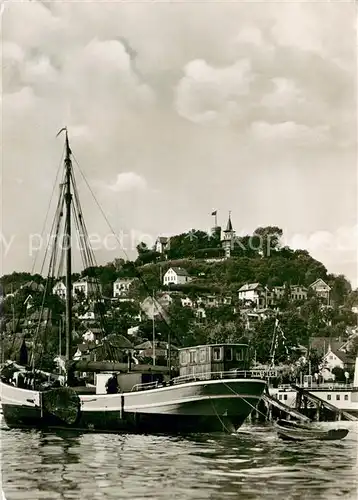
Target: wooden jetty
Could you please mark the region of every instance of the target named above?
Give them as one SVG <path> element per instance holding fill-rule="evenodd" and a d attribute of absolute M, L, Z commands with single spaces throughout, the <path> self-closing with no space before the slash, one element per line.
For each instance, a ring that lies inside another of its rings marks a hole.
<path fill-rule="evenodd" d="M 309 422 L 310 418 L 304 415 L 297 410 L 290 407 L 279 401 L 268 394 L 265 394 L 262 399 L 268 409 L 270 420 L 272 420 L 272 408 L 275 408 L 279 414 L 279 416 L 285 415 L 286 417 L 298 420 L 305 422 Z"/>
<path fill-rule="evenodd" d="M 341 409 L 329 402 L 324 400 L 313 394 L 308 390 L 299 386 L 295 384 L 291 386 L 297 393 L 296 402 L 296 410 L 301 409 L 303 404 L 303 406 L 306 411 L 308 401 L 314 404 L 315 408 L 316 408 L 315 417 L 316 420 L 320 420 L 321 415 L 322 411 L 326 410 L 327 411 L 334 415 L 334 420 L 340 420 L 343 418 L 350 421 L 358 421 L 358 418 L 349 412 Z"/>

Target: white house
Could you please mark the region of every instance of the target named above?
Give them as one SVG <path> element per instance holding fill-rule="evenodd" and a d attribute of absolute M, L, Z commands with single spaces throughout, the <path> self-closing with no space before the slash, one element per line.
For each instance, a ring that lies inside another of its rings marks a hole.
<path fill-rule="evenodd" d="M 181 303 L 183 307 L 188 307 L 192 308 L 194 305 L 193 301 L 188 297 L 184 297 L 186 298 L 181 298 Z"/>
<path fill-rule="evenodd" d="M 113 297 L 119 297 L 124 296 L 129 293 L 128 292 L 135 278 L 118 278 L 113 284 Z"/>
<path fill-rule="evenodd" d="M 327 352 L 324 356 L 322 362 L 322 367 L 321 374 L 324 379 L 334 378 L 332 376 L 332 370 L 337 367 L 346 370 L 351 370 L 354 366 L 354 360 L 351 356 L 344 352 L 340 350 L 333 350 L 330 345 Z"/>
<path fill-rule="evenodd" d="M 274 286 L 267 294 L 268 299 L 267 301 L 267 305 L 274 305 L 279 301 L 284 299 L 286 294 L 286 286 Z M 291 300 L 306 300 L 308 292 L 306 288 L 300 285 L 290 285 L 287 290 L 288 294 L 288 298 Z"/>
<path fill-rule="evenodd" d="M 206 312 L 204 308 L 199 306 L 194 310 L 194 314 L 197 319 L 201 320 L 206 318 Z"/>
<path fill-rule="evenodd" d="M 173 284 L 177 285 L 184 284 L 190 282 L 192 278 L 191 278 L 186 270 L 180 267 L 173 267 L 168 269 L 163 278 L 163 284 L 166 285 Z"/>
<path fill-rule="evenodd" d="M 290 292 L 291 300 L 306 300 L 307 298 L 308 291 L 306 287 L 299 285 L 291 285 L 290 288 Z"/>
<path fill-rule="evenodd" d="M 155 245 L 155 251 L 161 254 L 162 254 L 169 248 L 169 244 L 170 240 L 168 237 L 160 236 L 162 237 L 158 237 L 156 242 Z"/>
<path fill-rule="evenodd" d="M 93 296 L 99 293 L 101 293 L 101 286 L 98 280 L 97 280 L 93 278 L 85 277 L 72 284 L 74 285 L 73 286 L 73 295 L 75 296 L 79 294 L 83 293 L 86 298 Z"/>
<path fill-rule="evenodd" d="M 316 294 L 318 296 L 322 298 L 326 301 L 327 304 L 330 304 L 330 297 L 331 287 L 320 278 L 313 282 L 310 286 L 310 287 Z"/>
<path fill-rule="evenodd" d="M 259 283 L 247 283 L 240 288 L 238 292 L 238 300 L 245 302 L 250 301 L 258 307 L 265 306 L 265 290 L 263 286 Z"/>
<path fill-rule="evenodd" d="M 65 285 L 61 280 L 54 285 L 52 292 L 54 295 L 58 295 L 61 299 L 66 299 L 66 290 L 67 290 Z"/>
<path fill-rule="evenodd" d="M 80 315 L 78 315 L 78 319 L 81 320 L 95 320 L 95 315 L 94 311 L 86 311 L 86 312 Z"/>
<path fill-rule="evenodd" d="M 82 337 L 84 342 L 94 342 L 98 343 L 98 337 L 101 337 L 99 336 L 104 335 L 103 330 L 99 328 L 92 328 L 88 330 L 82 335 Z"/>
<path fill-rule="evenodd" d="M 162 295 L 153 299 L 153 296 L 148 296 L 140 305 L 141 310 L 145 313 L 148 319 L 152 319 L 158 317 L 162 317 L 167 318 L 167 314 L 166 312 L 172 301 L 171 295 L 167 294 L 162 294 Z"/>

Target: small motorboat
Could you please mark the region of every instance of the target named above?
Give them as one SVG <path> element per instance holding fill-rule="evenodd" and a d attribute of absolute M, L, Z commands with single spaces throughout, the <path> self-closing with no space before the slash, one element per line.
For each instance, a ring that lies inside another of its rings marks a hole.
<path fill-rule="evenodd" d="M 326 430 L 313 427 L 309 425 L 287 420 L 279 420 L 274 424 L 279 438 L 284 440 L 297 441 L 320 440 L 340 440 L 347 436 L 349 430 L 345 429 L 328 429 Z"/>

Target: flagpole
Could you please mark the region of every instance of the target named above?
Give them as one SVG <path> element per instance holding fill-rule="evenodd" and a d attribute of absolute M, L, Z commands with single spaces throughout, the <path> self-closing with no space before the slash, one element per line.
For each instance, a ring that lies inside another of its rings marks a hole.
<path fill-rule="evenodd" d="M 217 227 L 217 210 L 213 211 L 211 215 L 215 217 L 214 222 L 215 220 L 215 226 L 213 227 Z"/>

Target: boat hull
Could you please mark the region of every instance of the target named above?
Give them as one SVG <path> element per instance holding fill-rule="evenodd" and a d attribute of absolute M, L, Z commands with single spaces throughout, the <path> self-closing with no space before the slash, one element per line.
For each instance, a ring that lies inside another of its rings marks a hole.
<path fill-rule="evenodd" d="M 230 379 L 224 380 L 202 381 L 182 384 L 149 390 L 110 395 L 79 395 L 80 407 L 77 420 L 69 425 L 54 415 L 44 411 L 41 402 L 41 393 L 17 388 L 0 382 L 3 413 L 6 424 L 10 427 L 23 428 L 62 428 L 75 429 L 89 432 L 106 431 L 185 433 L 210 432 L 233 432 L 239 428 L 261 399 L 266 384 L 263 380 L 251 379 Z"/>
<path fill-rule="evenodd" d="M 281 420 L 275 425 L 278 437 L 287 441 L 305 441 L 318 440 L 322 441 L 341 440 L 350 432 L 346 429 L 328 429 L 330 430 L 317 429 L 309 426 Z"/>

